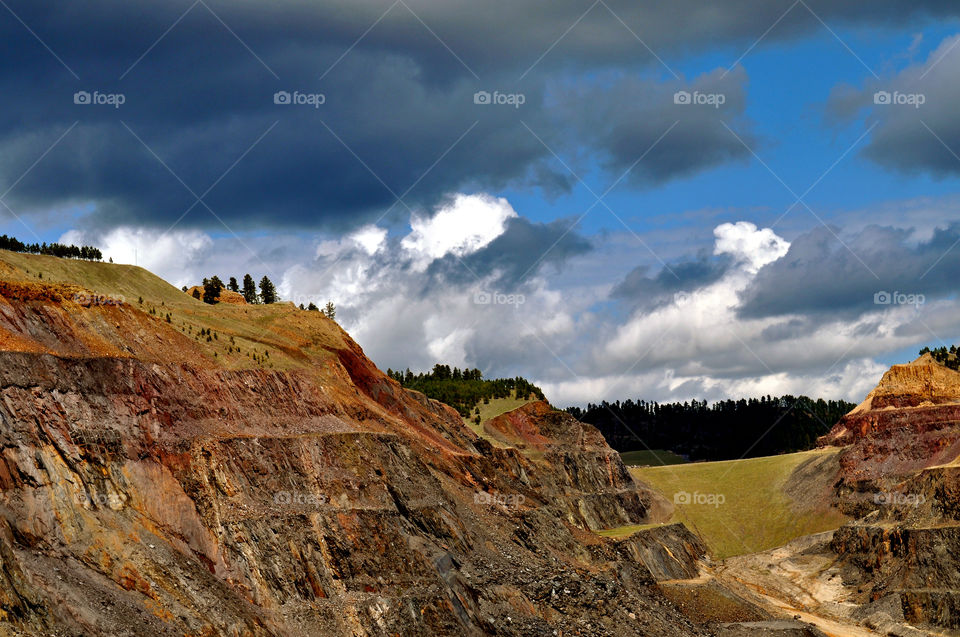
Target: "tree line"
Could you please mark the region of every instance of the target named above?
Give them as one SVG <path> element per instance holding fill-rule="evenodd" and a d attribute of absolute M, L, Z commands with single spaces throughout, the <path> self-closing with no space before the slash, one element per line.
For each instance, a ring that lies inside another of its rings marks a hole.
<path fill-rule="evenodd" d="M 693 460 L 723 460 L 773 455 L 811 449 L 819 436 L 826 434 L 839 419 L 856 406 L 852 402 L 786 396 L 719 401 L 711 405 L 704 401 L 664 403 L 631 400 L 590 404 L 585 408 L 571 407 L 566 410 L 582 421 L 596 426 L 615 450 L 622 451 L 653 449 L 669 450 Z"/>
<path fill-rule="evenodd" d="M 102 253 L 98 248 L 91 246 L 80 246 L 55 243 L 40 243 L 26 244 L 13 237 L 5 235 L 0 235 L 0 249 L 21 253 L 46 255 L 64 258 L 70 258 L 102 262 L 103 257 Z"/>
<path fill-rule="evenodd" d="M 951 345 L 949 349 L 944 346 L 932 349 L 928 347 L 924 347 L 919 353 L 920 356 L 929 353 L 939 363 L 955 371 L 960 371 L 960 357 L 956 345 Z"/>
<path fill-rule="evenodd" d="M 386 374 L 405 387 L 419 391 L 431 398 L 442 402 L 453 407 L 464 417 L 469 417 L 472 410 L 481 403 L 488 403 L 491 399 L 506 398 L 516 395 L 522 397 L 534 397 L 540 400 L 545 400 L 542 390 L 522 377 L 485 380 L 480 369 L 466 369 L 452 368 L 448 365 L 436 364 L 430 372 L 415 374 L 408 368 L 404 371 L 388 369 Z"/>
<path fill-rule="evenodd" d="M 225 289 L 242 295 L 247 304 L 273 304 L 280 300 L 275 286 L 268 276 L 263 276 L 259 283 L 259 292 L 252 276 L 248 273 L 243 276 L 242 288 L 236 277 L 229 277 L 227 285 L 217 276 L 203 279 L 202 286 L 203 292 L 194 289 L 193 296 L 207 304 L 218 304 L 221 292 Z M 329 319 L 335 319 L 336 309 L 331 300 L 324 308 L 323 312 Z M 321 311 L 312 301 L 307 308 L 302 303 L 299 309 L 313 311 Z M 182 289 L 185 293 L 189 289 L 184 285 Z"/>

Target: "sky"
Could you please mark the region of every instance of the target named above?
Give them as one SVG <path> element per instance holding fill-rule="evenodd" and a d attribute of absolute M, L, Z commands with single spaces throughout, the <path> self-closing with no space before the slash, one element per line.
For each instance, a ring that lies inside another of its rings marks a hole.
<path fill-rule="evenodd" d="M 5 0 L 0 11 L 0 231 L 24 240 L 94 244 L 116 262 L 143 265 L 178 287 L 212 276 L 269 275 L 286 301 L 337 305 L 337 319 L 381 368 L 428 370 L 436 362 L 481 369 L 487 377 L 525 375 L 560 406 L 629 398 L 664 401 L 792 394 L 860 401 L 891 364 L 910 361 L 919 349 L 960 341 L 957 289 L 960 278 L 960 117 L 960 6 L 945 0 L 736 0 L 721 4 L 686 0 L 557 0 L 551 3 L 459 0 L 178 1 L 130 3 L 102 0 L 58 7 L 43 1 Z"/>

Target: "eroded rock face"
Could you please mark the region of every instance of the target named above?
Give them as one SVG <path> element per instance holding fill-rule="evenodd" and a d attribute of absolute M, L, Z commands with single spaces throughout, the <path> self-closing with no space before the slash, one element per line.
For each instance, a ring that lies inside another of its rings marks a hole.
<path fill-rule="evenodd" d="M 846 488 L 856 491 L 879 486 L 881 490 L 925 468 L 948 463 L 960 457 L 960 374 L 939 364 L 927 353 L 908 365 L 896 365 L 886 372 L 878 385 L 861 404 L 837 423 L 829 434 L 820 439 L 820 445 L 847 446 L 841 457 L 841 478 Z"/>
<path fill-rule="evenodd" d="M 591 529 L 647 523 L 660 505 L 649 491 L 634 483 L 618 458 L 593 429 L 541 404 L 523 413 L 524 421 L 539 432 L 534 455 L 519 447 L 496 448 L 464 427 L 454 410 L 403 389 L 379 372 L 347 336 L 324 358 L 308 357 L 300 368 L 283 371 L 226 369 L 196 363 L 191 341 L 132 307 L 76 307 L 65 296 L 10 297 L 0 300 L 0 336 L 19 345 L 0 352 L 0 628 L 20 635 L 251 635 L 538 634 L 705 635 L 655 590 L 658 579 L 694 576 L 704 546 L 681 527 L 668 527 L 618 543 L 598 537 Z"/>
<path fill-rule="evenodd" d="M 887 603 L 896 617 L 915 625 L 960 629 L 960 561 L 960 464 L 960 374 L 937 363 L 927 354 L 908 365 L 893 366 L 863 403 L 844 417 L 820 443 L 846 446 L 840 456 L 840 472 L 835 490 L 841 510 L 860 519 L 836 531 L 830 546 L 845 568 L 845 579 L 861 591 L 861 604 Z"/>

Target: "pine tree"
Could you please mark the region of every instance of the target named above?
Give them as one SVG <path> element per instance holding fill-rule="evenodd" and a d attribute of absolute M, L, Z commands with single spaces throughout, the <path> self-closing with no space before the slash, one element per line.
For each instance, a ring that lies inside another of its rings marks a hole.
<path fill-rule="evenodd" d="M 277 301 L 276 289 L 274 285 L 266 275 L 261 280 L 259 285 L 260 289 L 260 295 L 261 299 L 264 304 L 271 304 Z"/>
<path fill-rule="evenodd" d="M 236 277 L 230 277 L 228 282 L 227 289 L 234 292 L 239 292 L 239 286 Z"/>
<path fill-rule="evenodd" d="M 220 294 L 223 288 L 222 282 L 216 276 L 209 280 L 205 279 L 204 283 L 203 302 L 209 304 L 215 304 L 218 302 Z"/>
<path fill-rule="evenodd" d="M 249 304 L 254 304 L 258 303 L 258 297 L 255 283 L 250 274 L 245 274 L 243 280 L 243 294 L 245 301 Z"/>
<path fill-rule="evenodd" d="M 326 305 L 323 311 L 327 318 L 334 320 L 336 316 L 336 310 L 335 306 L 331 300 Z"/>

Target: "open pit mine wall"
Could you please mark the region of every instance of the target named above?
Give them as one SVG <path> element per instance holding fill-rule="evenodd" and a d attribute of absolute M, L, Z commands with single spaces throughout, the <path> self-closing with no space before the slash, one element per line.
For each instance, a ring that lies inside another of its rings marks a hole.
<path fill-rule="evenodd" d="M 600 540 L 587 529 L 647 522 L 652 495 L 634 484 L 615 452 L 604 445 L 552 445 L 535 462 L 514 449 L 498 449 L 472 435 L 451 409 L 391 384 L 353 347 L 338 354 L 345 375 L 355 386 L 326 384 L 314 371 L 225 370 L 143 362 L 134 358 L 67 358 L 46 354 L 0 351 L 0 633 L 86 635 L 259 635 L 534 634 L 591 623 L 602 634 L 696 635 L 700 632 L 652 591 L 656 578 L 693 576 L 704 547 L 680 526 L 620 544 Z M 643 616 L 642 622 L 628 620 L 628 611 Z"/>
<path fill-rule="evenodd" d="M 831 545 L 841 562 L 854 568 L 847 575 L 869 593 L 870 602 L 890 597 L 907 622 L 937 629 L 960 629 L 960 466 L 955 463 L 960 451 L 960 375 L 925 356 L 908 365 L 896 365 L 888 371 L 863 403 L 842 419 L 820 443 L 845 447 L 840 456 L 840 472 L 835 486 L 838 506 L 857 520 L 835 531 Z"/>

